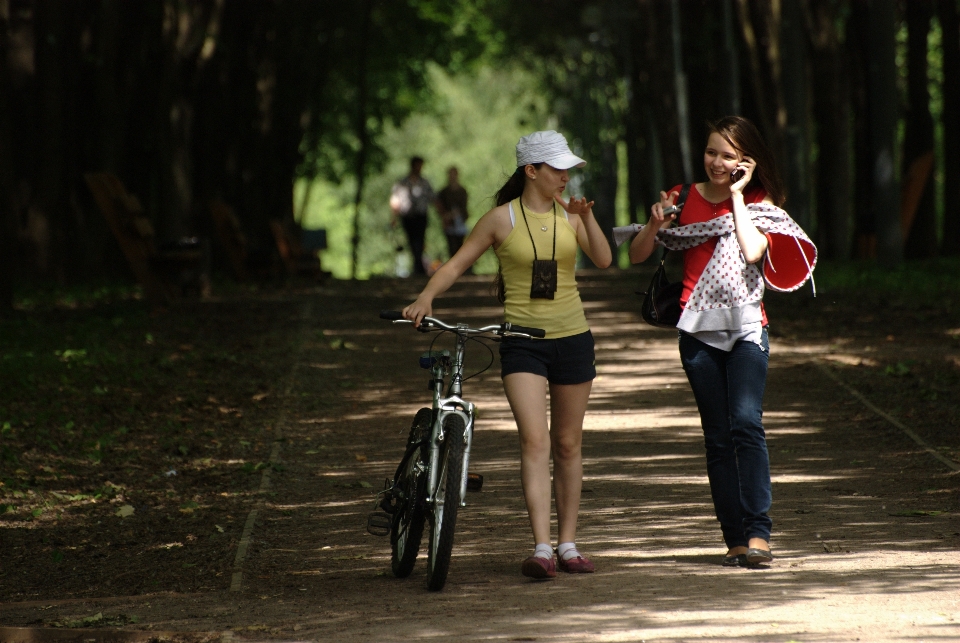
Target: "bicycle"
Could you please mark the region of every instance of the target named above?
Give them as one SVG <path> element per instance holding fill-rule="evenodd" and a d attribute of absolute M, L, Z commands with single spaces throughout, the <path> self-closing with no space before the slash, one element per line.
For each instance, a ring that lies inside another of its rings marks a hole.
<path fill-rule="evenodd" d="M 368 531 L 376 535 L 391 535 L 391 569 L 397 578 L 408 577 L 414 568 L 426 523 L 430 525 L 427 564 L 427 588 L 433 591 L 442 590 L 448 574 L 458 510 L 466 505 L 465 497 L 467 490 L 480 490 L 483 477 L 468 473 L 468 467 L 477 406 L 462 398 L 463 375 L 467 342 L 476 341 L 490 350 L 490 363 L 473 377 L 486 370 L 493 362 L 493 353 L 485 341 L 497 341 L 504 336 L 544 338 L 545 331 L 506 323 L 475 328 L 462 324 L 451 325 L 432 317 L 424 317 L 417 331 L 423 332 L 454 333 L 456 338 L 454 351 L 430 349 L 420 357 L 420 367 L 431 372 L 429 383 L 433 399 L 431 408 L 421 408 L 413 419 L 405 452 L 392 479 L 387 479 L 375 502 L 381 511 L 374 511 L 368 518 Z M 413 324 L 396 311 L 381 311 L 380 317 L 396 324 Z M 444 386 L 449 376 L 449 384 L 444 395 Z"/>

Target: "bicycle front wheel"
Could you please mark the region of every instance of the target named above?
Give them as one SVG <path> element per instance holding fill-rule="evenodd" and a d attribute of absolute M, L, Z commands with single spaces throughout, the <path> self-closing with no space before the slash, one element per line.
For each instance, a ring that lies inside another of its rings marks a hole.
<path fill-rule="evenodd" d="M 426 518 L 426 483 L 425 445 L 431 429 L 433 413 L 431 409 L 423 408 L 418 411 L 412 423 L 408 443 L 408 451 L 395 476 L 395 484 L 401 495 L 394 517 L 391 532 L 391 561 L 393 574 L 400 579 L 409 576 L 416 562 Z"/>
<path fill-rule="evenodd" d="M 445 583 L 451 558 L 457 516 L 461 501 L 461 490 L 463 466 L 465 423 L 459 415 L 451 414 L 443 422 L 444 443 L 441 452 L 439 477 L 432 515 L 432 522 L 428 556 L 428 589 L 434 591 L 442 589 Z"/>

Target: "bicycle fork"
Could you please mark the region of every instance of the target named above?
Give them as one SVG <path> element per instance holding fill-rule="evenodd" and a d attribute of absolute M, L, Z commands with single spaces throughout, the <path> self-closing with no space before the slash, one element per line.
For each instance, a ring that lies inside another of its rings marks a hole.
<path fill-rule="evenodd" d="M 471 450 L 476 406 L 472 403 L 463 400 L 457 395 L 437 400 L 439 411 L 436 421 L 437 425 L 436 437 L 432 442 L 430 448 L 430 460 L 427 502 L 434 502 L 439 476 L 441 446 L 446 437 L 443 431 L 444 421 L 451 415 L 458 415 L 463 419 L 465 427 L 464 436 L 464 450 L 460 489 L 460 507 L 466 506 L 465 498 L 468 489 L 469 463 Z"/>

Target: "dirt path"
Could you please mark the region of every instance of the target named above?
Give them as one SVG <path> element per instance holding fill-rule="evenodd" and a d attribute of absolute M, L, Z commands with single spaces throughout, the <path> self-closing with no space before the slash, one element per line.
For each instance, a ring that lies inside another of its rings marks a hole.
<path fill-rule="evenodd" d="M 723 546 L 709 500 L 698 416 L 676 354 L 676 335 L 643 326 L 630 296 L 633 277 L 613 274 L 585 276 L 581 287 L 597 343 L 599 373 L 586 423 L 584 492 L 578 543 L 597 563 L 598 573 L 535 584 L 519 576 L 519 562 L 531 546 L 519 482 L 517 437 L 499 384 L 498 365 L 467 383 L 466 394 L 481 407 L 471 470 L 484 475 L 484 486 L 461 511 L 452 566 L 445 590 L 437 594 L 426 591 L 422 557 L 410 578 L 400 581 L 390 575 L 388 539 L 367 535 L 364 524 L 374 494 L 397 462 L 411 417 L 429 398 L 415 359 L 430 338 L 378 321 L 375 311 L 408 302 L 417 286 L 413 281 L 334 284 L 296 300 L 301 349 L 292 355 L 287 378 L 274 384 L 284 397 L 269 428 L 273 436 L 269 465 L 257 476 L 237 524 L 244 528 L 231 552 L 231 572 L 214 591 L 61 599 L 53 593 L 33 602 L 0 604 L 0 624 L 19 627 L 100 614 L 137 614 L 139 623 L 109 630 L 77 630 L 77 641 L 118 635 L 220 640 L 437 641 L 877 641 L 960 640 L 960 484 L 957 427 L 939 423 L 940 403 L 927 415 L 907 417 L 900 402 L 884 395 L 886 382 L 844 365 L 884 360 L 883 328 L 843 343 L 798 320 L 821 312 L 777 297 L 770 305 L 774 326 L 782 314 L 784 332 L 774 333 L 765 415 L 774 481 L 774 565 L 757 571 L 719 567 Z M 436 315 L 481 323 L 498 319 L 484 277 L 464 282 L 439 304 Z M 939 336 L 913 338 L 916 355 L 945 355 Z M 823 369 L 872 401 L 872 410 Z M 27 640 L 11 629 L 0 631 L 0 640 Z M 475 365 L 487 361 L 481 348 L 472 354 Z M 900 427 L 875 412 L 888 412 Z M 904 427 L 930 447 L 917 444 Z"/>

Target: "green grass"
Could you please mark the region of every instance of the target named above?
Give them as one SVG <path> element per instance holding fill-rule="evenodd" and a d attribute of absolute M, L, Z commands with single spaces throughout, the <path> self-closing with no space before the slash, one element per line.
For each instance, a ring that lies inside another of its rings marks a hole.
<path fill-rule="evenodd" d="M 842 292 L 852 294 L 886 295 L 900 297 L 912 297 L 919 301 L 930 303 L 941 302 L 957 302 L 960 297 L 960 256 L 927 260 L 906 262 L 896 269 L 890 270 L 879 267 L 871 262 L 819 262 L 814 273 L 818 292 L 829 293 Z"/>

